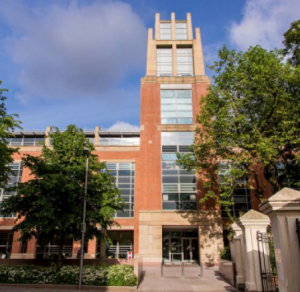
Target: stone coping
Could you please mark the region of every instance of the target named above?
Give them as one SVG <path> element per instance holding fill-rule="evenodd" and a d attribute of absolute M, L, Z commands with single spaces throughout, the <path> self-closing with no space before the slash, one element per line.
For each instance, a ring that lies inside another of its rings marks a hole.
<path fill-rule="evenodd" d="M 13 287 L 32 288 L 40 288 L 57 289 L 76 290 L 78 289 L 78 285 L 73 285 L 53 284 L 29 284 L 1 283 L 1 286 Z M 137 286 L 98 286 L 86 285 L 82 285 L 82 290 L 87 290 L 108 291 L 132 291 L 137 290 Z"/>

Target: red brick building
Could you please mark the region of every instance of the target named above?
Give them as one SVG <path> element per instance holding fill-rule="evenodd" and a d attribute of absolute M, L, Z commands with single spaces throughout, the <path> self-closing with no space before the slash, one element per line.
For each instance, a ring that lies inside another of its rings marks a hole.
<path fill-rule="evenodd" d="M 99 160 L 107 162 L 108 168 L 116 178 L 117 186 L 121 189 L 126 205 L 124 212 L 117 212 L 116 217 L 122 228 L 108 231 L 113 243 L 106 249 L 106 258 L 126 258 L 129 250 L 133 249 L 134 257 L 138 257 L 146 264 L 159 264 L 162 259 L 178 261 L 201 261 L 208 264 L 216 264 L 219 259 L 219 251 L 223 246 L 223 225 L 220 211 L 208 206 L 198 206 L 201 191 L 197 186 L 195 174 L 184 170 L 176 166 L 176 152 L 189 152 L 189 145 L 193 143 L 194 131 L 196 124 L 196 116 L 199 111 L 199 98 L 206 93 L 210 80 L 205 74 L 200 29 L 196 28 L 193 38 L 191 16 L 188 12 L 186 20 L 176 20 L 173 12 L 170 20 L 160 20 L 160 15 L 156 13 L 155 30 L 149 28 L 148 35 L 147 68 L 145 77 L 141 78 L 141 119 L 139 132 L 108 132 L 96 127 L 94 131 L 85 131 L 86 137 L 93 141 Z M 14 219 L 0 217 L 0 253 L 8 249 L 12 258 L 45 258 L 55 256 L 58 250 L 55 240 L 46 246 L 37 246 L 34 240 L 23 244 L 18 241 L 19 233 L 9 237 L 9 231 L 14 224 Z M 21 158 L 24 154 L 39 155 L 41 148 L 38 144 L 51 129 L 47 128 L 45 132 L 29 131 L 16 132 L 16 137 L 9 140 L 10 145 L 20 147 L 20 154 L 15 154 L 13 167 L 16 176 L 11 178 L 10 182 L 30 180 L 29 170 L 20 165 Z M 64 256 L 75 258 L 81 242 L 67 241 L 64 247 Z M 88 243 L 85 257 L 90 258 L 98 257 L 100 252 L 99 244 L 95 238 Z M 241 190 L 240 203 L 236 205 L 237 211 L 251 208 L 250 194 L 245 190 Z M 0 200 L 4 200 L 7 195 L 2 190 Z M 46 139 L 45 143 L 50 147 L 50 141 Z"/>

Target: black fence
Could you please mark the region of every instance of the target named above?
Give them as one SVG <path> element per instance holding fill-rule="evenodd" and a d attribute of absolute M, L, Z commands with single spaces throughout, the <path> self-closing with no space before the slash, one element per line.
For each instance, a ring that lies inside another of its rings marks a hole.
<path fill-rule="evenodd" d="M 267 231 L 269 232 L 263 233 L 259 231 L 257 233 L 258 248 L 260 268 L 262 285 L 263 292 L 278 292 L 278 281 L 276 263 L 274 246 L 272 234 L 270 230 Z"/>

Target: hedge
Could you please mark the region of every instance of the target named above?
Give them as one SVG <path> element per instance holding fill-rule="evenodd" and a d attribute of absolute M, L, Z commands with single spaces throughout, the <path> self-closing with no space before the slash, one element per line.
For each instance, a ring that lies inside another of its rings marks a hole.
<path fill-rule="evenodd" d="M 32 284 L 67 284 L 74 285 L 78 284 L 79 268 L 75 266 L 63 266 L 60 271 L 56 271 L 56 267 L 52 266 L 51 267 L 29 266 L 18 266 L 0 265 L 0 283 L 9 283 Z M 135 286 L 137 283 L 137 279 L 133 272 L 133 266 L 123 265 L 91 265 L 89 266 L 84 266 L 83 277 L 83 285 L 108 286 Z"/>

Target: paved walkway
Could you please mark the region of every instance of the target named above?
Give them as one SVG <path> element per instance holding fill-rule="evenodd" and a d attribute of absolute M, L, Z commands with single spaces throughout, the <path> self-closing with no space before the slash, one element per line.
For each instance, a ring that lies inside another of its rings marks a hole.
<path fill-rule="evenodd" d="M 163 292 L 180 291 L 189 292 L 187 291 L 220 292 L 237 291 L 220 276 L 219 277 L 218 269 L 214 268 L 205 268 L 203 272 L 203 277 L 201 278 L 199 277 L 200 273 L 200 268 L 193 266 L 185 268 L 184 277 L 181 277 L 182 271 L 180 266 L 176 267 L 172 266 L 173 267 L 166 267 L 164 270 L 164 277 L 161 277 L 161 272 L 160 268 L 144 268 L 144 275 L 138 289 L 140 291 L 146 292 L 155 291 Z"/>
<path fill-rule="evenodd" d="M 161 277 L 161 272 L 160 268 L 144 268 L 142 280 L 138 288 L 138 291 L 147 292 L 169 292 L 173 291 L 190 292 L 198 291 L 209 292 L 220 292 L 237 291 L 224 280 L 219 274 L 217 268 L 207 268 L 203 270 L 204 274 L 202 278 L 199 277 L 200 271 L 199 267 L 186 267 L 184 277 L 181 276 L 182 271 L 180 266 L 176 266 L 174 267 L 166 267 L 164 270 L 164 277 Z M 41 289 L 33 288 L 0 286 L 0 292 L 70 292 L 74 292 L 79 290 L 55 289 L 51 289 L 45 288 Z M 122 291 L 116 288 L 115 292 Z"/>

